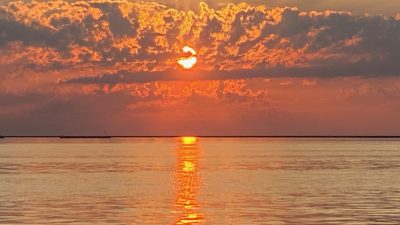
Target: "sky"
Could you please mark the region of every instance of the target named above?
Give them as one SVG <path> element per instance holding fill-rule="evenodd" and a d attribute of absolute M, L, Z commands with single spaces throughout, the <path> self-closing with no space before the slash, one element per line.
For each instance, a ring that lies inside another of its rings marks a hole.
<path fill-rule="evenodd" d="M 192 0 L 126 1 L 0 1 L 0 135 L 101 135 L 105 133 L 112 135 L 400 135 L 400 9 L 400 0 L 377 1 L 373 0 L 290 0 L 207 1 L 203 3 Z M 184 69 L 177 62 L 178 58 L 196 57 L 197 63 L 190 69 Z M 183 46 L 189 46 L 196 51 L 195 55 L 182 52 Z"/>

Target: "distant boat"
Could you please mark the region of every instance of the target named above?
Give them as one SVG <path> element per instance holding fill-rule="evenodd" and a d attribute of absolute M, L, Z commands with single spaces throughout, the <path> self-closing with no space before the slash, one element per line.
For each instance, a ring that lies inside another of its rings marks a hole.
<path fill-rule="evenodd" d="M 106 135 L 98 136 L 68 136 L 60 135 L 62 136 L 58 136 L 62 139 L 81 139 L 96 138 L 96 139 L 98 138 L 102 138 L 109 139 L 113 137 L 111 136 Z"/>

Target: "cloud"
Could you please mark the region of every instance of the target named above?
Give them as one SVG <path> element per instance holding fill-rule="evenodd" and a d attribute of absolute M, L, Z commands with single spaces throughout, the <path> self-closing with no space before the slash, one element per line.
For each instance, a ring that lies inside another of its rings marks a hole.
<path fill-rule="evenodd" d="M 106 130 L 113 134 L 182 134 L 187 133 L 222 134 L 228 130 L 236 134 L 301 134 L 324 131 L 330 134 L 344 133 L 357 134 L 368 132 L 385 131 L 394 134 L 398 131 L 400 65 L 397 61 L 400 55 L 400 20 L 395 17 L 356 15 L 347 12 L 327 11 L 306 12 L 290 7 L 268 8 L 262 5 L 238 4 L 226 4 L 215 8 L 216 4 L 198 4 L 198 10 L 190 11 L 184 4 L 192 4 L 196 1 L 186 2 L 177 8 L 153 2 L 113 1 L 13 1 L 0 7 L 0 134 L 102 134 Z M 198 62 L 192 70 L 183 70 L 175 62 L 186 44 L 196 49 Z"/>
<path fill-rule="evenodd" d="M 190 71 L 176 70 L 157 71 L 153 72 L 149 71 L 135 72 L 124 70 L 118 71 L 115 73 L 110 73 L 99 76 L 83 76 L 62 81 L 60 83 L 75 84 L 108 84 L 113 85 L 121 83 L 145 83 L 159 81 L 190 81 L 213 80 L 252 79 L 250 78 L 293 77 L 302 77 L 306 78 L 313 77 L 336 77 L 341 76 L 345 77 L 358 76 L 364 77 L 387 76 L 397 76 L 399 75 L 398 71 L 388 65 L 385 69 L 382 65 L 378 65 L 374 63 L 368 63 L 362 63 L 342 65 L 339 69 L 335 66 L 305 67 L 291 67 L 287 68 L 283 67 L 279 67 L 262 69 L 254 69 L 232 70 L 228 71 L 220 70 L 213 70 L 209 71 L 203 70 L 194 70 Z"/>
<path fill-rule="evenodd" d="M 172 75 L 177 71 L 176 59 L 179 55 L 182 46 L 190 45 L 197 50 L 199 62 L 196 68 L 203 73 L 193 72 L 192 78 L 207 79 L 236 79 L 267 76 L 313 76 L 322 77 L 345 76 L 400 76 L 400 65 L 396 62 L 400 55 L 400 20 L 393 17 L 357 15 L 345 12 L 324 11 L 320 12 L 302 12 L 295 8 L 269 8 L 244 4 L 230 4 L 218 9 L 212 8 L 204 3 L 200 3 L 199 11 L 183 11 L 156 3 L 123 1 L 119 2 L 104 1 L 86 2 L 51 1 L 49 2 L 12 2 L 0 8 L 0 51 L 7 59 L 7 63 L 0 63 L 0 67 L 45 70 L 58 70 L 62 68 L 87 70 L 88 75 L 97 77 L 78 78 L 71 74 L 68 83 L 92 81 L 97 84 L 108 80 L 112 82 L 140 82 L 162 80 L 188 79 L 184 76 L 180 77 Z M 114 71 L 103 75 L 103 70 Z"/>

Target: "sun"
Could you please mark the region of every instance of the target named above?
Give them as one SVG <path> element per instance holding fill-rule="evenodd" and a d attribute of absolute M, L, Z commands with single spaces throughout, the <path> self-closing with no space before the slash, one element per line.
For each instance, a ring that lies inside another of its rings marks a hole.
<path fill-rule="evenodd" d="M 192 145 L 196 144 L 197 140 L 197 138 L 193 136 L 183 136 L 185 137 L 181 137 L 181 143 L 184 145 Z"/>
<path fill-rule="evenodd" d="M 181 57 L 177 58 L 177 63 L 185 69 L 189 69 L 193 67 L 197 62 L 196 51 L 192 48 L 188 46 L 184 46 L 182 49 L 182 52 L 190 54 L 190 56 L 185 57 Z"/>

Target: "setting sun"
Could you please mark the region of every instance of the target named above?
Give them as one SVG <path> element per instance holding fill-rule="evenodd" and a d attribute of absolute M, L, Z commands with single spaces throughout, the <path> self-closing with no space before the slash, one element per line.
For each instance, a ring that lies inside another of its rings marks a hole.
<path fill-rule="evenodd" d="M 182 144 L 185 145 L 192 145 L 196 143 L 197 142 L 197 138 L 192 136 L 184 136 L 186 137 L 182 137 L 181 140 Z"/>
<path fill-rule="evenodd" d="M 182 50 L 183 53 L 190 53 L 190 56 L 186 57 L 180 57 L 177 59 L 177 63 L 185 69 L 189 69 L 193 67 L 197 62 L 196 51 L 192 48 L 188 46 L 184 46 Z"/>

